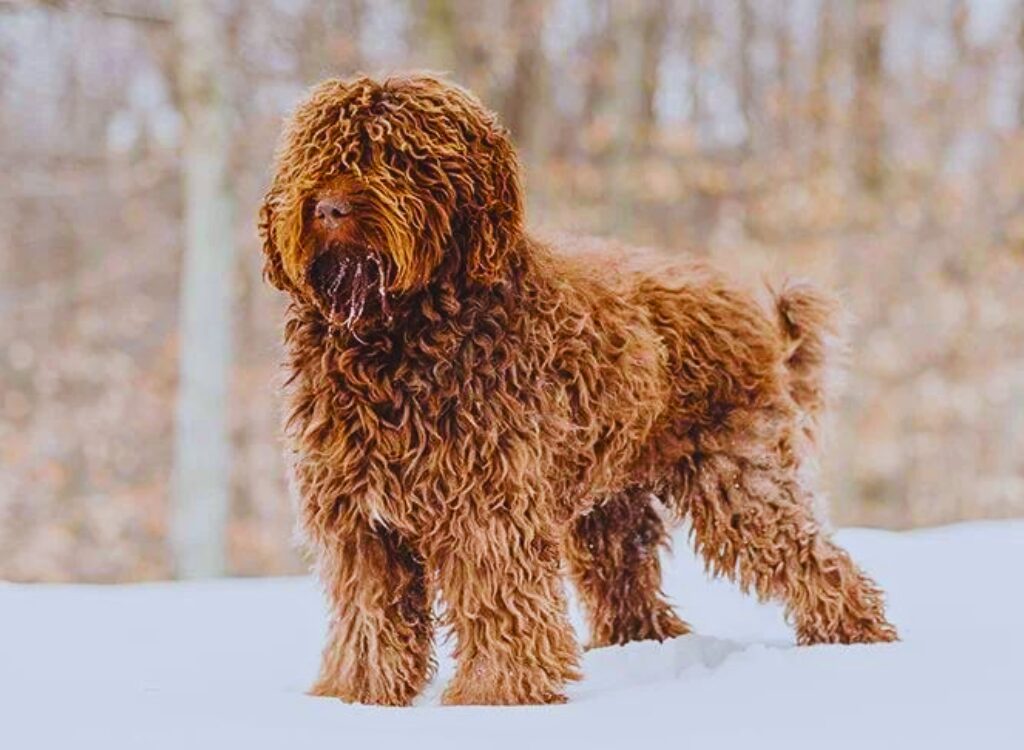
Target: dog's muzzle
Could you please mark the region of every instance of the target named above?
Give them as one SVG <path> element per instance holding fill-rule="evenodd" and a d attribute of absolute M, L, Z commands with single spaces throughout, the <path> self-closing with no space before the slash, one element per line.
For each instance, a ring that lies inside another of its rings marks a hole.
<path fill-rule="evenodd" d="M 387 261 L 381 254 L 369 248 L 359 247 L 331 247 L 320 253 L 310 266 L 307 275 L 309 284 L 315 293 L 321 306 L 331 323 L 353 331 L 355 324 L 373 312 L 379 312 L 387 322 L 391 320 L 391 315 L 387 289 Z"/>

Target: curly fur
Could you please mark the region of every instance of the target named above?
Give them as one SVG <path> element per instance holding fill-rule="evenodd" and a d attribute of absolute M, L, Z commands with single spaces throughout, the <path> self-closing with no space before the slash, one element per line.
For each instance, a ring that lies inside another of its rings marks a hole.
<path fill-rule="evenodd" d="M 315 694 L 368 703 L 408 705 L 433 673 L 433 603 L 442 600 L 441 619 L 456 637 L 457 673 L 443 696 L 447 703 L 520 704 L 562 702 L 566 682 L 579 677 L 579 650 L 567 618 L 562 573 L 567 568 L 590 617 L 592 647 L 677 636 L 689 631 L 660 594 L 659 548 L 667 542 L 666 522 L 689 518 L 696 547 L 711 570 L 764 597 L 783 601 L 801 644 L 893 640 L 879 589 L 821 529 L 799 466 L 814 450 L 812 424 L 825 405 L 823 374 L 835 305 L 807 285 L 782 289 L 770 310 L 706 265 L 689 262 L 657 269 L 629 269 L 639 253 L 607 245 L 602 263 L 533 237 L 525 231 L 519 165 L 507 133 L 470 93 L 428 74 L 323 82 L 301 103 L 284 132 L 260 220 L 268 281 L 291 295 L 285 332 L 290 376 L 288 425 L 303 530 L 332 606 L 333 618 Z M 327 227 L 316 208 L 325 195 L 345 206 L 344 219 Z"/>

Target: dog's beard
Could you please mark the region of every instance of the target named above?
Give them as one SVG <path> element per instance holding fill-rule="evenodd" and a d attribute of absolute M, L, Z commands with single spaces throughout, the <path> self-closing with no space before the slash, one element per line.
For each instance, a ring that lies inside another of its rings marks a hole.
<path fill-rule="evenodd" d="M 386 321 L 392 320 L 387 288 L 389 266 L 386 258 L 372 248 L 347 246 L 331 246 L 320 253 L 309 268 L 308 279 L 322 309 L 332 324 L 346 329 L 359 339 L 354 326 L 377 313 Z"/>

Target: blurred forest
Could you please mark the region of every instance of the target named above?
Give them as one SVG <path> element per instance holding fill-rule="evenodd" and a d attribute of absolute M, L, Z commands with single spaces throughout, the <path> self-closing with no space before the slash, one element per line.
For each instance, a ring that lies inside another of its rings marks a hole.
<path fill-rule="evenodd" d="M 1024 5 L 1008 0 L 348 0 L 223 0 L 212 5 L 220 32 L 205 41 L 221 58 L 227 147 L 218 151 L 228 172 L 234 247 L 225 285 L 232 336 L 227 394 L 230 488 L 225 570 L 234 574 L 281 573 L 303 568 L 291 542 L 291 512 L 278 433 L 281 297 L 262 283 L 255 217 L 281 121 L 308 85 L 324 77 L 415 67 L 446 71 L 499 111 L 522 151 L 533 225 L 544 229 L 608 235 L 709 258 L 753 280 L 803 274 L 839 289 L 853 314 L 851 365 L 825 466 L 833 522 L 899 528 L 1024 514 Z M 176 3 L 158 0 L 0 2 L 0 394 L 0 579 L 113 581 L 164 578 L 175 570 L 169 545 L 184 254 L 183 119 L 188 104 Z"/>

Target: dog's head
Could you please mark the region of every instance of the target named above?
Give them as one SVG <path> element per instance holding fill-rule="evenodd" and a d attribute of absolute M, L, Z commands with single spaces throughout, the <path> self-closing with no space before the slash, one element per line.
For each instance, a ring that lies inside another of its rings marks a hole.
<path fill-rule="evenodd" d="M 260 211 L 260 230 L 265 256 L 265 275 L 273 285 L 319 307 L 333 322 L 351 324 L 362 317 L 389 316 L 389 299 L 426 287 L 443 267 L 472 283 L 493 284 L 502 278 L 506 257 L 522 232 L 523 210 L 518 161 L 507 133 L 473 95 L 456 86 L 429 75 L 408 75 L 378 81 L 364 76 L 349 81 L 329 80 L 316 86 L 287 123 L 278 149 L 273 180 Z"/>

